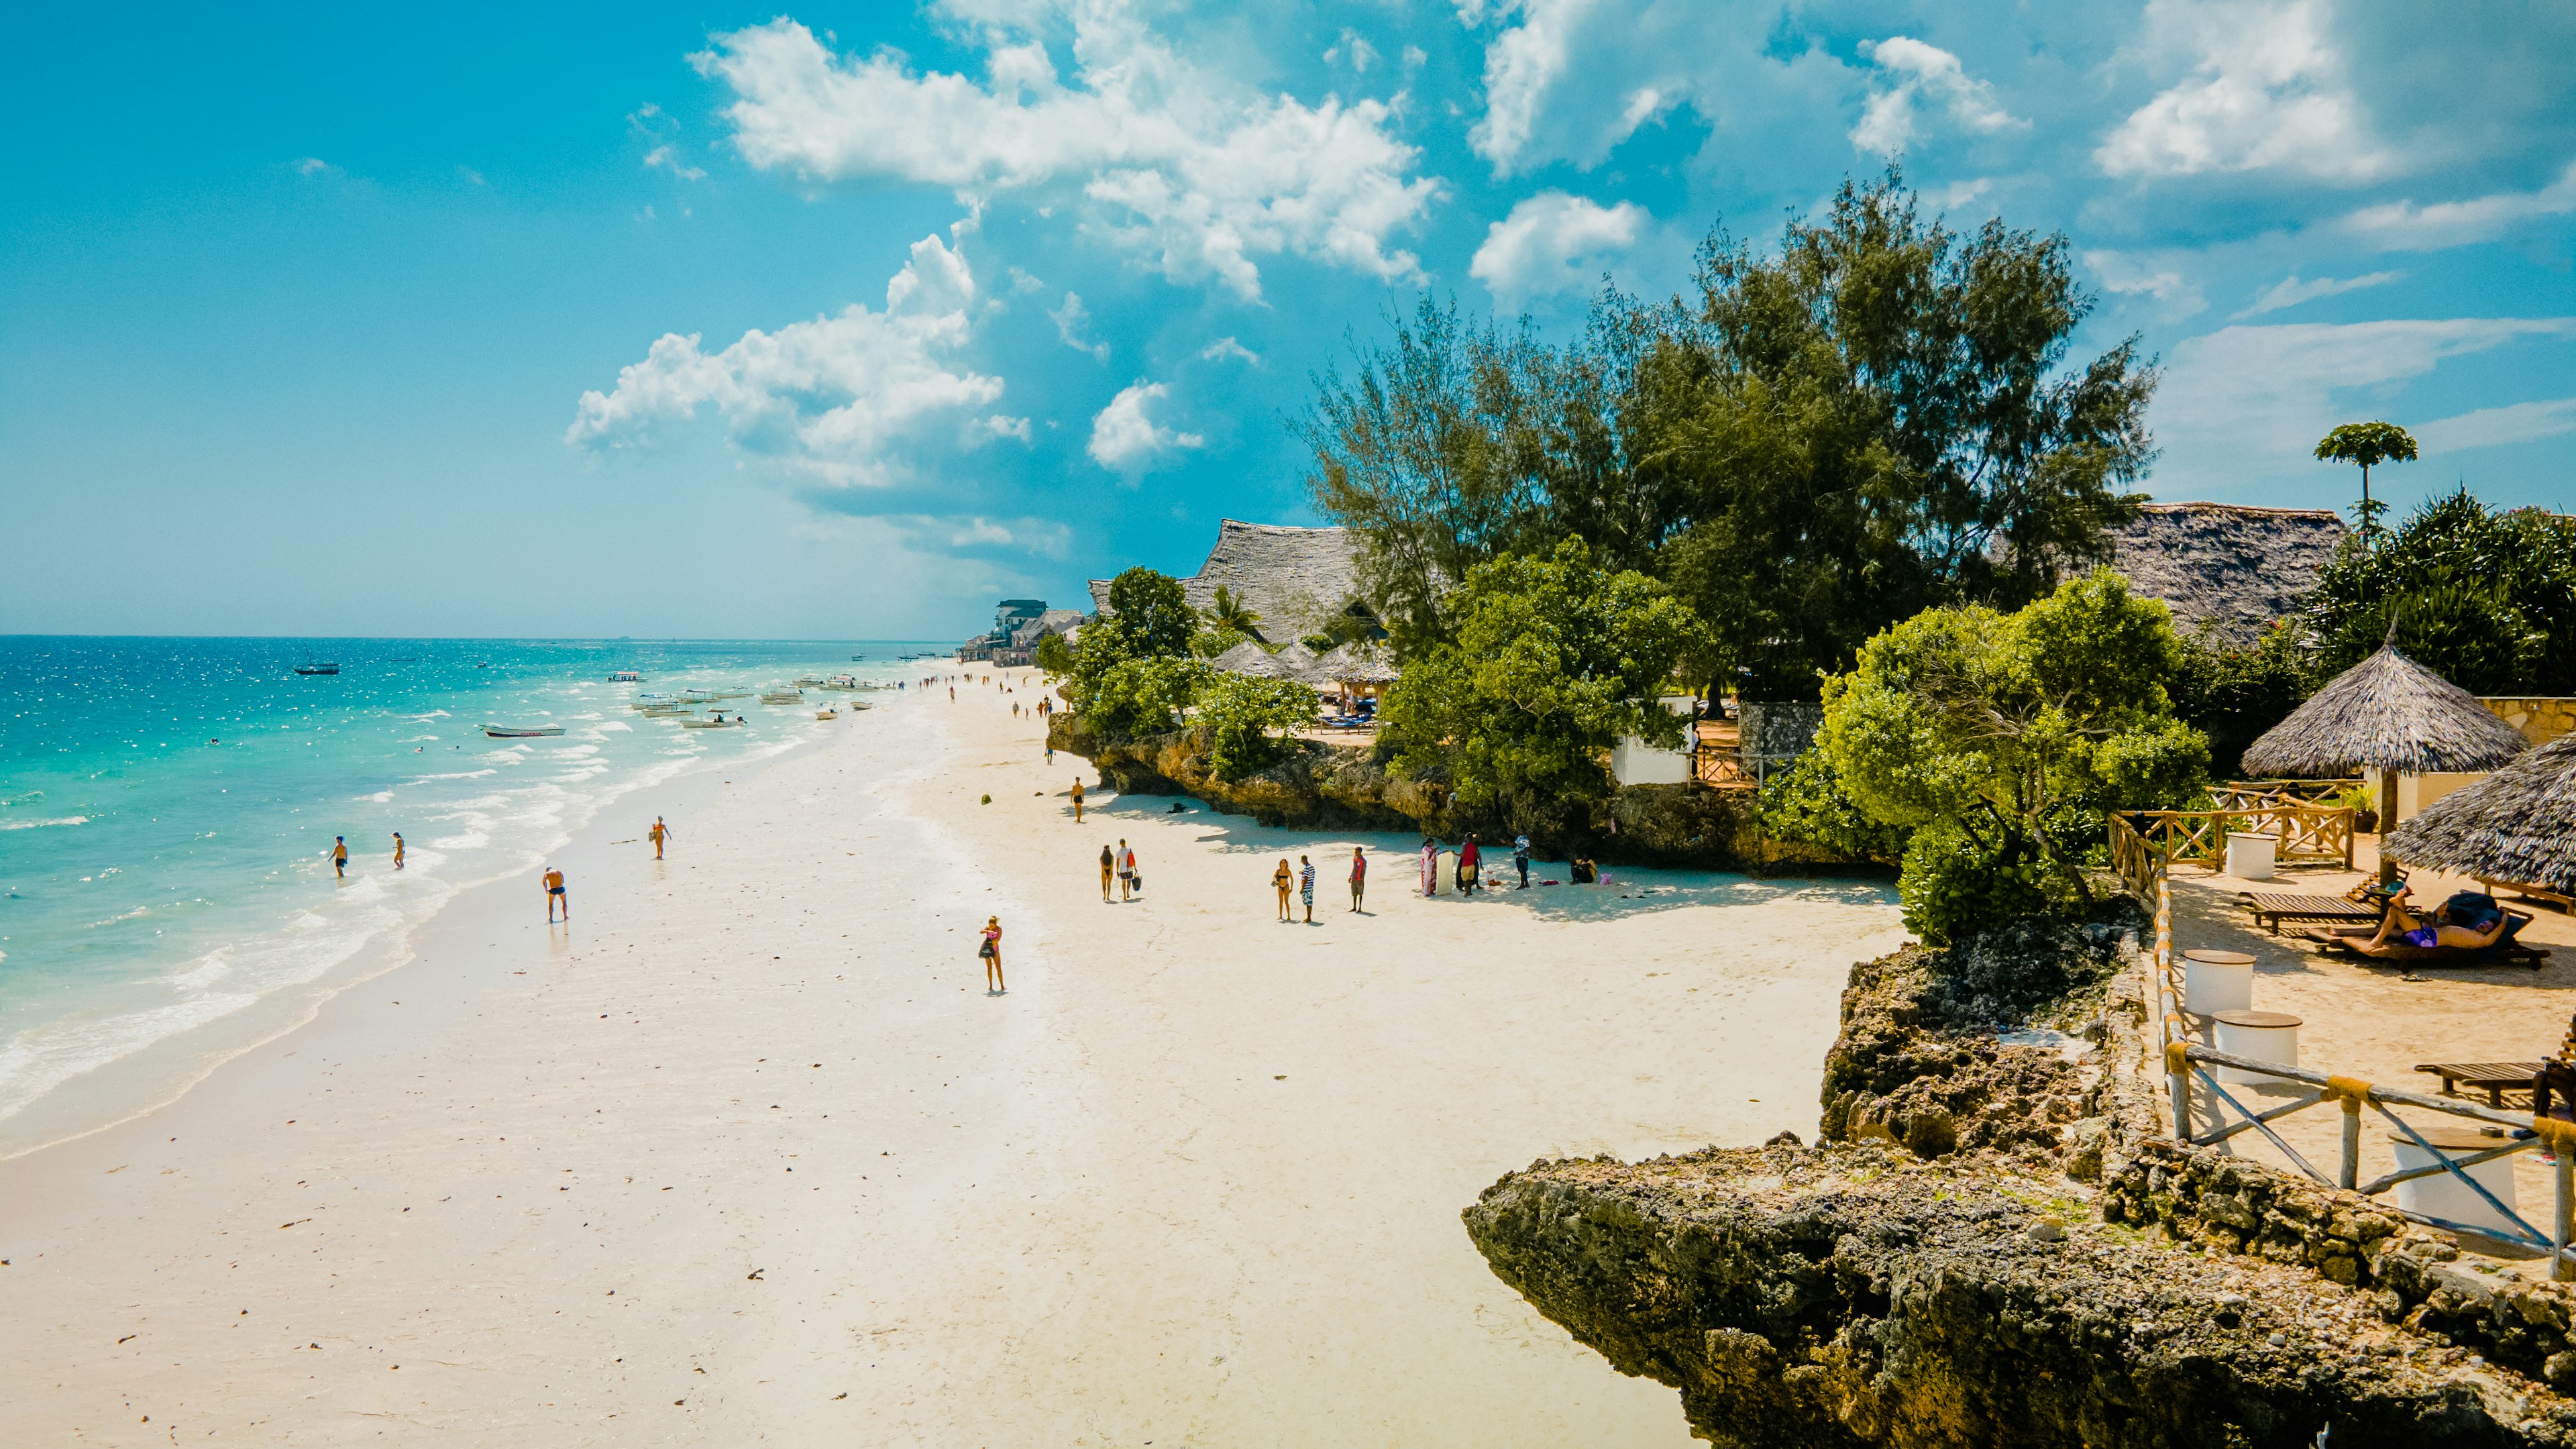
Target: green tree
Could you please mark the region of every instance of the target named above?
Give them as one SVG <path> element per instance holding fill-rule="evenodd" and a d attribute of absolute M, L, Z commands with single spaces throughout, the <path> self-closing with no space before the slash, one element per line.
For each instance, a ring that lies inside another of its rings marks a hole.
<path fill-rule="evenodd" d="M 1142 566 L 1125 569 L 1110 583 L 1108 621 L 1125 637 L 1132 653 L 1141 656 L 1183 655 L 1198 626 L 1197 615 L 1188 603 L 1181 583 L 1167 575 Z"/>
<path fill-rule="evenodd" d="M 1844 785 L 1824 751 L 1810 749 L 1784 770 L 1772 772 L 1761 786 L 1758 798 L 1763 831 L 1774 839 L 1811 844 L 1851 859 L 1894 865 L 1902 860 L 1912 831 L 1884 823 L 1863 810 Z"/>
<path fill-rule="evenodd" d="M 1101 738 L 1116 740 L 1165 733 L 1180 728 L 1187 713 L 1215 675 L 1204 662 L 1183 656 L 1162 655 L 1122 659 L 1102 673 L 1082 708 L 1082 719 Z"/>
<path fill-rule="evenodd" d="M 2417 444 L 2403 428 L 2383 420 L 2339 425 L 2317 444 L 2313 455 L 2319 460 L 2358 464 L 2362 478 L 2362 495 L 2355 512 L 2366 545 L 2381 533 L 2379 518 L 2387 505 L 2370 497 L 2370 468 L 2387 462 L 2417 460 Z"/>
<path fill-rule="evenodd" d="M 1211 606 L 1203 621 L 1210 630 L 1227 631 L 1252 639 L 1260 639 L 1259 624 L 1263 616 L 1250 608 L 1225 585 L 1220 584 L 1215 589 Z"/>
<path fill-rule="evenodd" d="M 1394 767 L 1417 776 L 1445 777 L 1463 805 L 1494 809 L 1525 830 L 1576 819 L 1615 788 L 1605 753 L 1625 735 L 1670 747 L 1680 742 L 1685 722 L 1659 705 L 1677 662 L 1706 645 L 1706 627 L 1660 583 L 1637 572 L 1597 569 L 1585 544 L 1567 539 L 1547 558 L 1504 556 L 1472 568 L 1444 606 L 1455 621 L 1455 637 L 1419 653 L 1391 689 L 1382 712 L 1382 742 L 1394 746 Z"/>
<path fill-rule="evenodd" d="M 1033 653 L 1033 661 L 1045 674 L 1061 677 L 1070 675 L 1075 667 L 1076 653 L 1062 632 L 1047 634 L 1040 639 Z"/>
<path fill-rule="evenodd" d="M 2411 655 L 2464 689 L 2486 695 L 2576 693 L 2576 521 L 2538 509 L 2491 510 L 2464 489 L 2429 500 L 2372 548 L 2350 538 L 2323 570 L 2309 598 L 2302 622 L 2316 641 L 2319 678 L 2340 672 L 2379 647 L 2395 620 L 2398 643 Z"/>
<path fill-rule="evenodd" d="M 1913 830 L 1901 882 L 1909 926 L 1936 943 L 1996 917 L 2079 905 L 2088 897 L 2081 866 L 2103 830 L 2103 810 L 2179 805 L 2206 780 L 2207 740 L 2173 715 L 2166 687 L 2184 668 L 2183 648 L 2163 603 L 2132 598 L 2119 574 L 2100 569 L 2009 615 L 1976 604 L 1931 609 L 1874 637 L 1861 647 L 1854 671 L 1827 681 L 1820 747 L 1861 808 L 1881 823 Z"/>
<path fill-rule="evenodd" d="M 1219 780 L 1237 781 L 1273 763 L 1281 754 L 1281 741 L 1271 732 L 1311 725 L 1319 714 L 1319 697 L 1312 687 L 1294 680 L 1261 679 L 1243 675 L 1216 674 L 1200 694 L 1194 722 L 1208 731 L 1212 771 Z"/>
<path fill-rule="evenodd" d="M 1118 574 L 1110 588 L 1110 608 L 1082 629 L 1067 670 L 1066 698 L 1074 711 L 1085 716 L 1087 725 L 1112 740 L 1129 731 L 1148 732 L 1173 726 L 1151 722 L 1187 705 L 1187 698 L 1157 714 L 1158 707 L 1169 702 L 1160 687 L 1176 674 L 1149 675 L 1130 670 L 1111 685 L 1112 676 L 1128 666 L 1167 661 L 1187 663 L 1198 621 L 1178 581 L 1149 568 L 1135 567 Z"/>
<path fill-rule="evenodd" d="M 2223 779 L 2238 775 L 2244 749 L 2295 709 L 2317 684 L 2307 634 L 2291 620 L 2277 620 L 2254 644 L 2238 648 L 2207 637 L 2184 637 L 2183 669 L 2169 686 L 2177 716 L 2209 737 L 2213 776 Z"/>

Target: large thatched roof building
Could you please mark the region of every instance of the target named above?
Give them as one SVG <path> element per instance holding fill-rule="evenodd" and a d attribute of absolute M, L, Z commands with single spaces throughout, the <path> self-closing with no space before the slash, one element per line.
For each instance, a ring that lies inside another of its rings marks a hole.
<path fill-rule="evenodd" d="M 2114 531 L 2114 566 L 2130 580 L 2134 594 L 2163 600 L 2173 612 L 2177 629 L 2188 636 L 2205 627 L 2227 644 L 2252 644 L 2273 621 L 2293 614 L 2345 536 L 2344 524 L 2332 511 L 2265 508 L 2202 502 L 2145 505 L 2140 517 Z"/>
<path fill-rule="evenodd" d="M 2568 735 L 2528 752 L 2490 776 L 2436 801 L 2385 839 L 2382 854 L 2409 864 L 2451 871 L 2484 881 L 2538 887 L 2560 896 L 2576 896 L 2576 735 Z"/>
<path fill-rule="evenodd" d="M 2524 735 L 2469 694 L 2405 655 L 2391 642 L 2334 679 L 2246 749 L 2242 767 L 2251 774 L 2285 778 L 2331 779 L 2365 771 L 2423 774 L 2478 772 L 2497 768 L 2530 747 Z"/>
<path fill-rule="evenodd" d="M 1203 613 L 1212 607 L 1216 589 L 1221 585 L 1259 616 L 1258 632 L 1268 643 L 1279 644 L 1321 632 L 1327 622 L 1347 609 L 1358 596 L 1357 545 L 1346 529 L 1257 524 L 1221 519 L 1219 539 L 1197 574 L 1181 580 L 1188 602 Z M 1107 612 L 1110 580 L 1091 580 L 1088 585 L 1096 609 Z"/>

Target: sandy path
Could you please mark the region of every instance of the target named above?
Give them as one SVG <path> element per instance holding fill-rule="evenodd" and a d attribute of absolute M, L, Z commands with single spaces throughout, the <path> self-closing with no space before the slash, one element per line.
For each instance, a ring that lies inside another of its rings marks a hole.
<path fill-rule="evenodd" d="M 599 832 L 570 852 L 581 923 L 548 931 L 532 892 L 463 900 L 414 945 L 423 961 L 348 991 L 305 1029 L 241 1060 L 153 1118 L 0 1165 L 0 1442 L 808 1443 L 824 1436 L 891 1444 L 1681 1444 L 1675 1396 L 1617 1375 L 1501 1287 L 1468 1245 L 1456 1215 L 1496 1175 L 1544 1153 L 1646 1154 L 1812 1129 L 1817 1072 L 1846 964 L 1894 943 L 1894 912 L 1881 891 L 1694 878 L 1643 900 L 1567 888 L 1471 902 L 1410 896 L 1408 858 L 1378 855 L 1369 916 L 1345 915 L 1341 844 L 1113 799 L 1080 828 L 1058 797 L 1077 761 L 1042 768 L 1036 731 L 987 688 L 871 710 L 829 746 L 789 755 L 674 818 L 681 846 L 663 868 Z M 1275 924 L 1265 879 L 1282 850 L 1318 858 L 1318 926 Z M 1100 904 L 1095 856 L 1116 835 L 1134 840 L 1150 889 L 1138 904 Z M 1004 916 L 1012 992 L 985 997 L 970 942 L 988 910 Z"/>

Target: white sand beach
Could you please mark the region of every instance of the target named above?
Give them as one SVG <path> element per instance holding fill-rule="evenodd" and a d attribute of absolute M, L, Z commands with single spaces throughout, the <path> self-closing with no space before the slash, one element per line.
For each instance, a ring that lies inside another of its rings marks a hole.
<path fill-rule="evenodd" d="M 1620 872 L 1613 886 L 1420 899 L 1407 838 L 1372 836 L 1369 913 L 1346 911 L 1350 841 L 1099 792 L 1082 826 L 1061 796 L 1082 762 L 1043 766 L 1033 684 L 899 699 L 846 720 L 820 745 L 629 800 L 563 852 L 574 920 L 548 928 L 535 876 L 467 894 L 409 942 L 411 961 L 333 998 L 315 1021 L 228 1064 L 170 1107 L 0 1164 L 0 1443 L 1677 1445 L 1689 1442 L 1673 1391 L 1619 1375 L 1493 1279 L 1457 1220 L 1484 1185 L 1541 1155 L 1643 1156 L 1814 1130 L 1818 1076 L 1847 966 L 1901 940 L 1891 892 L 1877 886 Z M 1277 924 L 1267 877 L 1301 852 L 1318 864 L 1317 924 Z M 1134 844 L 1148 889 L 1134 904 L 1100 903 L 1097 854 L 1120 836 Z M 1001 916 L 1009 993 L 986 995 L 972 943 L 987 914 Z M 659 812 L 679 834 L 667 863 L 622 839 Z"/>

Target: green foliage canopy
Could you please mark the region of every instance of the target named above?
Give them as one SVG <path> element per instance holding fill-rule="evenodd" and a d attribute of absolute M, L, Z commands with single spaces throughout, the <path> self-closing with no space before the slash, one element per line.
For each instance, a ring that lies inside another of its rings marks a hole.
<path fill-rule="evenodd" d="M 2319 679 L 2338 673 L 2380 646 L 2395 616 L 2399 647 L 2452 682 L 2478 695 L 2576 695 L 2576 521 L 2534 508 L 2496 512 L 2463 489 L 2428 501 L 2374 549 L 2350 539 L 2321 573 L 2303 620 L 2317 642 Z"/>
<path fill-rule="evenodd" d="M 1195 721 L 1208 730 L 1212 771 L 1219 780 L 1237 781 L 1265 767 L 1279 758 L 1281 741 L 1271 732 L 1311 725 L 1319 714 L 1319 696 L 1311 686 L 1295 680 L 1277 680 L 1219 673 L 1209 680 L 1200 694 Z"/>
<path fill-rule="evenodd" d="M 1975 912 L 2080 903 L 2087 895 L 2080 866 L 2102 826 L 2102 811 L 2176 805 L 2195 793 L 2206 777 L 2207 741 L 2173 715 L 2166 686 L 2184 667 L 2183 651 L 2163 603 L 2132 598 L 2119 574 L 2099 569 L 2008 616 L 1975 604 L 1931 609 L 1868 640 L 1852 673 L 1827 680 L 1820 748 L 1863 810 L 1883 824 L 1914 829 L 1906 867 L 1927 871 L 1907 893 L 1909 926 L 1935 940 L 1978 923 Z M 1975 883 L 1980 872 L 1994 876 L 2001 896 Z"/>
<path fill-rule="evenodd" d="M 2381 533 L 2379 518 L 2387 505 L 2370 497 L 2369 469 L 2390 461 L 2415 461 L 2419 455 L 2416 443 L 2404 428 L 2383 420 L 2339 425 L 2317 444 L 2313 455 L 2319 460 L 2356 464 L 2362 473 L 2362 497 L 2355 511 L 2365 539 Z"/>
<path fill-rule="evenodd" d="M 1637 572 L 1598 569 L 1582 543 L 1567 539 L 1549 557 L 1501 557 L 1472 568 L 1445 606 L 1454 614 L 1456 638 L 1425 649 L 1393 684 L 1382 712 L 1382 743 L 1395 746 L 1394 766 L 1410 774 L 1445 773 L 1463 804 L 1497 808 L 1522 828 L 1607 797 L 1615 786 L 1603 754 L 1625 735 L 1670 747 L 1679 743 L 1685 722 L 1659 705 L 1677 662 L 1707 644 L 1707 628 L 1661 584 Z"/>
<path fill-rule="evenodd" d="M 2170 686 L 2177 716 L 2209 737 L 2213 774 L 2220 779 L 2238 775 L 2244 750 L 2296 708 L 2318 685 L 2306 632 L 2291 620 L 2277 620 L 2251 647 L 2234 647 L 2204 636 L 2183 638 L 2183 668 Z"/>

